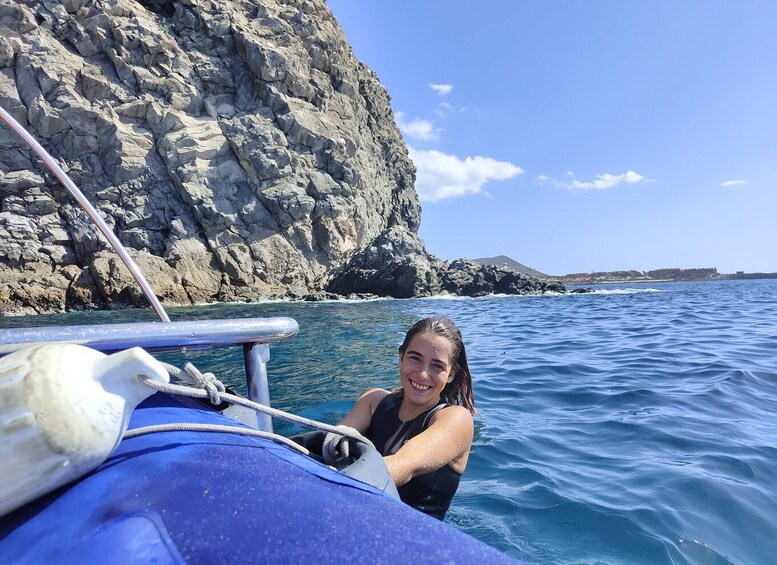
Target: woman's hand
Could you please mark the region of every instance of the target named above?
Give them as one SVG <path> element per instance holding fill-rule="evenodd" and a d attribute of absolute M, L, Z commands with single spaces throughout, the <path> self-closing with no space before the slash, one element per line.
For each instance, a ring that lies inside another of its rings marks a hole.
<path fill-rule="evenodd" d="M 436 413 L 432 418 L 428 428 L 407 442 L 393 455 L 385 456 L 384 461 L 396 485 L 401 486 L 409 482 L 412 478 L 435 470 L 449 464 L 454 471 L 461 473 L 466 466 L 474 434 L 474 424 L 472 416 L 468 410 L 461 406 L 449 406 Z"/>

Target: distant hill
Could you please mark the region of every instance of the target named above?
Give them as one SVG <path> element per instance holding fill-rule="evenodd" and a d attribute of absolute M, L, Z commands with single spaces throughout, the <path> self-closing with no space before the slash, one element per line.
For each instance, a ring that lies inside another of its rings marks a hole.
<path fill-rule="evenodd" d="M 472 261 L 483 265 L 506 266 L 523 274 L 537 278 L 553 278 L 548 275 L 526 266 L 504 255 L 487 258 L 480 258 L 472 259 Z"/>

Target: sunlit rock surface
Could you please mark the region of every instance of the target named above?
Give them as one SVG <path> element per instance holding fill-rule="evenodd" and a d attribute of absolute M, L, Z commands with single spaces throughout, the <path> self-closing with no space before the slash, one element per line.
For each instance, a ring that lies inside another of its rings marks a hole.
<path fill-rule="evenodd" d="M 155 267 L 146 275 L 165 302 L 180 302 L 257 298 L 313 288 L 315 281 L 387 228 L 398 225 L 417 231 L 421 213 L 413 186 L 414 170 L 393 118 L 387 94 L 373 73 L 354 58 L 343 34 L 323 1 L 184 1 L 82 0 L 51 2 L 0 0 L 0 102 L 67 167 L 69 174 L 113 226 L 124 244 Z M 52 277 L 50 286 L 61 293 L 61 306 L 102 306 L 128 278 L 117 264 L 106 268 L 105 245 L 85 217 L 16 137 L 4 127 L 0 135 L 0 262 L 4 270 L 57 274 L 69 265 L 81 269 L 75 277 Z M 95 274 L 114 276 L 105 286 L 92 287 Z M 84 293 L 81 284 L 97 292 Z"/>
<path fill-rule="evenodd" d="M 285 296 L 302 297 L 338 287 L 332 276 L 347 277 L 341 268 L 385 234 L 406 239 L 418 257 L 427 257 L 419 238 L 420 208 L 414 187 L 415 171 L 393 116 L 388 95 L 372 71 L 355 58 L 342 31 L 323 0 L 0 0 L 0 103 L 48 149 L 97 208 L 144 271 L 151 285 L 165 304 L 185 304 Z M 72 199 L 21 140 L 6 127 L 0 127 L 0 313 L 23 313 L 147 304 L 128 273 Z M 397 288 L 377 288 L 385 296 L 423 295 L 447 288 L 441 261 L 430 256 L 403 269 Z M 376 291 L 359 285 L 360 293 Z"/>

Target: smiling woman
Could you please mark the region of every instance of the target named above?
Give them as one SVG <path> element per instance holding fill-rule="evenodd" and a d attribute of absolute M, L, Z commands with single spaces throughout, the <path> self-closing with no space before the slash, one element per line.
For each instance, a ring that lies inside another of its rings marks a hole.
<path fill-rule="evenodd" d="M 461 334 L 452 321 L 439 315 L 418 321 L 411 327 L 399 349 L 400 388 L 393 392 L 380 389 L 370 389 L 360 397 L 349 414 L 339 424 L 353 427 L 371 440 L 384 459 L 403 501 L 423 512 L 442 520 L 455 493 L 469 456 L 474 428 L 472 416 L 475 412 L 471 376 Z"/>

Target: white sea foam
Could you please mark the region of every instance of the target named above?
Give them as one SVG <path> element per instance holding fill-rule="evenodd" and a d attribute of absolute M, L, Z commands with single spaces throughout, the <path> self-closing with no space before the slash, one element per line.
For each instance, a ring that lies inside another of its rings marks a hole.
<path fill-rule="evenodd" d="M 594 294 L 607 295 L 626 295 L 646 293 L 655 293 L 666 292 L 662 290 L 650 288 L 623 288 L 619 289 L 594 289 L 594 291 L 589 293 L 569 293 L 576 295 Z"/>
<path fill-rule="evenodd" d="M 527 294 L 523 295 L 509 294 L 489 294 L 487 295 L 474 297 L 470 296 L 461 296 L 449 294 L 439 294 L 428 297 L 424 297 L 420 300 L 438 300 L 461 301 L 475 301 L 492 299 L 515 298 L 525 298 L 543 296 L 539 294 Z M 549 296 L 551 293 L 547 293 Z"/>
<path fill-rule="evenodd" d="M 420 300 L 465 301 L 473 301 L 493 299 L 503 299 L 518 298 L 527 299 L 549 297 L 599 295 L 628 295 L 633 294 L 666 292 L 660 289 L 646 288 L 622 288 L 618 289 L 595 289 L 591 292 L 583 293 L 576 293 L 568 292 L 564 293 L 554 292 L 519 294 L 510 294 L 498 293 L 475 297 L 467 296 L 460 296 L 447 293 L 443 293 L 427 297 L 421 297 Z M 201 308 L 231 306 L 254 306 L 258 305 L 307 303 L 312 304 L 318 303 L 323 304 L 335 303 L 342 304 L 349 304 L 398 300 L 392 297 L 374 297 L 370 298 L 348 298 L 328 299 L 316 301 L 309 301 L 287 298 L 267 299 L 251 302 L 236 301 L 205 303 L 199 303 L 191 305 L 170 307 L 171 309 L 196 307 Z"/>
<path fill-rule="evenodd" d="M 596 295 L 626 295 L 646 293 L 654 293 L 667 292 L 664 290 L 649 288 L 621 288 L 619 289 L 595 289 L 589 292 L 583 293 L 565 292 L 567 293 L 554 292 L 519 294 L 510 294 L 498 293 L 475 297 L 446 294 L 442 294 L 420 298 L 423 300 L 440 300 L 463 301 L 498 299 L 513 299 L 517 298 L 526 299 L 534 299 L 550 297 L 572 297 Z"/>
<path fill-rule="evenodd" d="M 358 298 L 354 299 L 346 298 L 342 298 L 329 300 L 313 301 L 307 303 L 353 303 L 376 302 L 384 301 L 397 300 L 392 297 L 373 297 L 371 298 Z M 300 302 L 307 302 L 305 301 L 297 301 Z"/>

